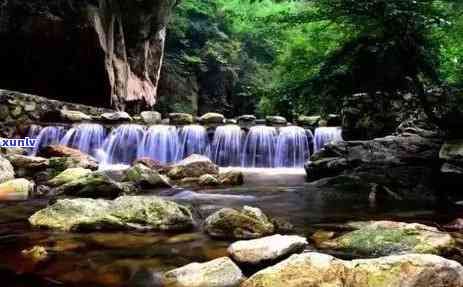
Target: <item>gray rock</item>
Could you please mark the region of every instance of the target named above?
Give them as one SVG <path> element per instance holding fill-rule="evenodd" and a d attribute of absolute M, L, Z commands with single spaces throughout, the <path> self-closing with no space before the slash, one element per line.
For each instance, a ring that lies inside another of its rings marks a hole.
<path fill-rule="evenodd" d="M 162 119 L 162 117 L 160 113 L 155 111 L 144 111 L 140 113 L 140 115 L 143 121 L 147 124 L 154 125 L 152 124 L 157 124 L 161 123 Z"/>
<path fill-rule="evenodd" d="M 151 169 L 146 166 L 142 164 L 137 164 L 126 171 L 126 176 L 124 180 L 135 183 L 139 185 L 144 188 L 151 188 L 172 187 L 169 183 L 167 178 L 160 174 L 155 170 Z"/>
<path fill-rule="evenodd" d="M 132 119 L 128 113 L 124 112 L 113 112 L 111 113 L 105 113 L 101 114 L 101 118 L 106 121 L 111 122 L 129 121 L 133 120 Z"/>
<path fill-rule="evenodd" d="M 60 115 L 61 113 L 61 119 L 65 121 L 76 122 L 86 121 L 90 121 L 92 119 L 91 116 L 88 115 L 80 111 L 68 110 L 61 110 Z"/>
<path fill-rule="evenodd" d="M 29 218 L 29 222 L 34 226 L 43 227 L 65 231 L 88 230 L 123 230 L 128 229 L 170 231 L 190 229 L 193 225 L 193 221 L 191 213 L 187 208 L 171 201 L 165 200 L 155 196 L 124 196 L 113 200 L 91 199 L 86 198 L 57 200 L 57 202 L 50 206 L 37 212 Z"/>
<path fill-rule="evenodd" d="M 205 125 L 216 125 L 223 124 L 225 120 L 225 118 L 222 114 L 216 113 L 207 113 L 200 117 L 200 122 Z"/>
<path fill-rule="evenodd" d="M 206 157 L 201 155 L 193 154 L 180 162 L 176 164 L 172 167 L 168 173 L 168 176 L 173 179 L 177 179 L 199 177 L 206 174 L 210 174 L 215 175 L 219 173 L 219 167 L 213 163 L 210 159 Z"/>
<path fill-rule="evenodd" d="M 279 116 L 268 116 L 267 115 L 266 120 L 267 125 L 272 126 L 278 127 L 282 126 L 286 126 L 287 125 L 287 121 L 286 118 Z"/>
<path fill-rule="evenodd" d="M 207 174 L 200 176 L 198 180 L 198 184 L 201 186 L 216 186 L 220 184 L 220 183 L 217 177 L 213 175 Z"/>
<path fill-rule="evenodd" d="M 1 156 L 0 157 L 0 183 L 13 179 L 15 175 L 14 169 L 11 163 L 6 159 Z"/>
<path fill-rule="evenodd" d="M 446 161 L 453 162 L 463 163 L 463 140 L 451 140 L 453 141 L 449 141 L 445 142 L 441 149 L 439 153 L 439 158 Z"/>
<path fill-rule="evenodd" d="M 238 287 L 243 280 L 244 282 L 244 277 L 240 269 L 227 257 L 223 257 L 204 263 L 192 263 L 182 267 L 173 270 L 166 273 L 163 278 L 164 286 L 187 287 Z"/>
<path fill-rule="evenodd" d="M 258 239 L 238 241 L 230 245 L 227 251 L 230 256 L 237 262 L 247 264 L 258 264 L 267 261 L 272 261 L 285 256 L 302 251 L 304 247 L 308 245 L 308 243 L 306 239 L 302 237 L 294 235 L 285 235 L 283 236 L 278 234 L 271 236 L 265 237 Z"/>
<path fill-rule="evenodd" d="M 192 115 L 191 114 L 181 113 L 170 113 L 169 116 L 169 123 L 172 125 L 188 125 L 193 123 L 194 121 L 194 119 Z"/>

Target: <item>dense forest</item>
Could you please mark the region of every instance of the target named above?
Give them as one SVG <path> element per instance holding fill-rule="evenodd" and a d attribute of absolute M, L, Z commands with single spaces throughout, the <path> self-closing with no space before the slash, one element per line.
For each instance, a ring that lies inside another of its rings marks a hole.
<path fill-rule="evenodd" d="M 184 0 L 178 5 L 168 30 L 166 72 L 170 77 L 177 72 L 187 83 L 193 76 L 195 84 L 185 83 L 184 99 L 172 96 L 169 90 L 161 94 L 160 109 L 164 111 L 176 111 L 196 112 L 199 106 L 206 111 L 212 106 L 231 116 L 244 113 L 269 114 L 279 114 L 291 119 L 300 114 L 338 113 L 343 96 L 363 92 L 391 92 L 415 90 L 417 85 L 427 90 L 436 85 L 448 88 L 457 88 L 463 86 L 463 38 L 463 4 L 459 1 L 398 1 L 379 0 L 371 1 L 337 0 L 300 1 L 290 0 L 279 1 L 265 0 Z M 192 104 L 191 93 L 196 93 L 198 99 Z"/>

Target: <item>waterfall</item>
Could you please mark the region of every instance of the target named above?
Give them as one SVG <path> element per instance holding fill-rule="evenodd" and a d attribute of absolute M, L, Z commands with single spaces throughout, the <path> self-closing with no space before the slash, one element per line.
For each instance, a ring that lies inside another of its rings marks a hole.
<path fill-rule="evenodd" d="M 31 125 L 29 128 L 27 133 L 27 137 L 35 139 L 39 134 L 41 130 L 41 127 L 37 125 Z"/>
<path fill-rule="evenodd" d="M 159 125 L 152 125 L 147 131 L 144 136 L 141 144 L 138 149 L 138 158 L 144 157 L 148 157 L 161 162 L 165 164 L 177 161 L 177 156 L 179 148 L 179 140 L 177 130 L 175 126 Z"/>
<path fill-rule="evenodd" d="M 124 124 L 111 131 L 110 135 L 105 140 L 102 147 L 98 152 L 97 156 L 102 165 L 123 164 L 131 164 L 136 159 L 138 147 L 141 145 L 144 135 L 145 129 L 143 126 L 134 124 Z"/>
<path fill-rule="evenodd" d="M 240 166 L 241 162 L 241 148 L 243 137 L 243 132 L 239 126 L 235 125 L 227 125 L 223 126 L 220 126 L 216 128 L 214 136 L 213 141 L 210 147 L 210 157 L 214 162 L 220 166 Z"/>
<path fill-rule="evenodd" d="M 180 160 L 185 158 L 192 154 L 198 154 L 205 155 L 207 151 L 208 143 L 208 137 L 207 133 L 206 128 L 200 125 L 187 125 L 182 128 L 179 133 L 180 143 L 180 148 L 178 154 L 178 159 Z"/>
<path fill-rule="evenodd" d="M 276 128 L 272 127 L 264 126 L 255 126 L 250 129 L 246 138 L 243 150 L 242 159 L 242 167 L 274 167 L 274 162 L 276 147 L 276 143 L 277 133 Z"/>
<path fill-rule="evenodd" d="M 103 126 L 98 124 L 80 124 L 70 129 L 61 140 L 60 144 L 66 145 L 70 147 L 78 149 L 88 154 L 95 155 L 97 150 L 102 146 L 106 135 L 105 130 Z"/>
<path fill-rule="evenodd" d="M 44 128 L 40 130 L 39 134 L 36 137 L 37 141 L 37 145 L 34 147 L 30 153 L 30 155 L 36 155 L 40 149 L 41 148 L 51 145 L 59 144 L 60 141 L 64 133 L 64 127 L 50 126 Z"/>
<path fill-rule="evenodd" d="M 342 141 L 342 129 L 338 127 L 320 127 L 315 130 L 314 143 L 314 152 L 318 152 L 319 151 L 327 144 L 331 142 L 335 142 Z"/>
<path fill-rule="evenodd" d="M 278 137 L 276 146 L 275 167 L 285 167 L 292 168 L 303 167 L 305 162 L 309 159 L 310 153 L 308 137 L 305 130 L 303 128 L 295 126 L 290 126 L 281 128 Z"/>

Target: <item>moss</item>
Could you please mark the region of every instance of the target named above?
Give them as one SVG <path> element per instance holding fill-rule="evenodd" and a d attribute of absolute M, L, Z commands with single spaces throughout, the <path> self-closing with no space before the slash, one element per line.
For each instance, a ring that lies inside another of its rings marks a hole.
<path fill-rule="evenodd" d="M 413 230 L 395 229 L 389 229 L 380 228 L 376 229 L 369 229 L 353 231 L 335 240 L 338 242 L 341 249 L 346 249 L 351 251 L 374 256 L 379 256 L 408 251 L 415 251 L 416 246 L 420 244 L 419 233 Z"/>

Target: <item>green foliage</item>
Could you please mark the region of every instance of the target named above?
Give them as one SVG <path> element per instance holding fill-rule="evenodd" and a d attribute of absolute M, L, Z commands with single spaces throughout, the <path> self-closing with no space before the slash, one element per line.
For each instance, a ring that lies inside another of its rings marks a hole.
<path fill-rule="evenodd" d="M 463 87 L 463 5 L 461 1 L 439 0 L 231 0 L 183 0 L 177 10 L 176 16 L 169 32 L 169 37 L 176 40 L 167 48 L 178 52 L 175 60 L 180 61 L 187 71 L 207 75 L 225 67 L 234 73 L 238 81 L 233 92 L 239 100 L 233 104 L 239 107 L 231 108 L 234 114 L 254 112 L 260 115 L 279 114 L 292 119 L 299 115 L 338 113 L 343 96 L 358 92 L 406 90 L 417 84 L 446 84 Z"/>

